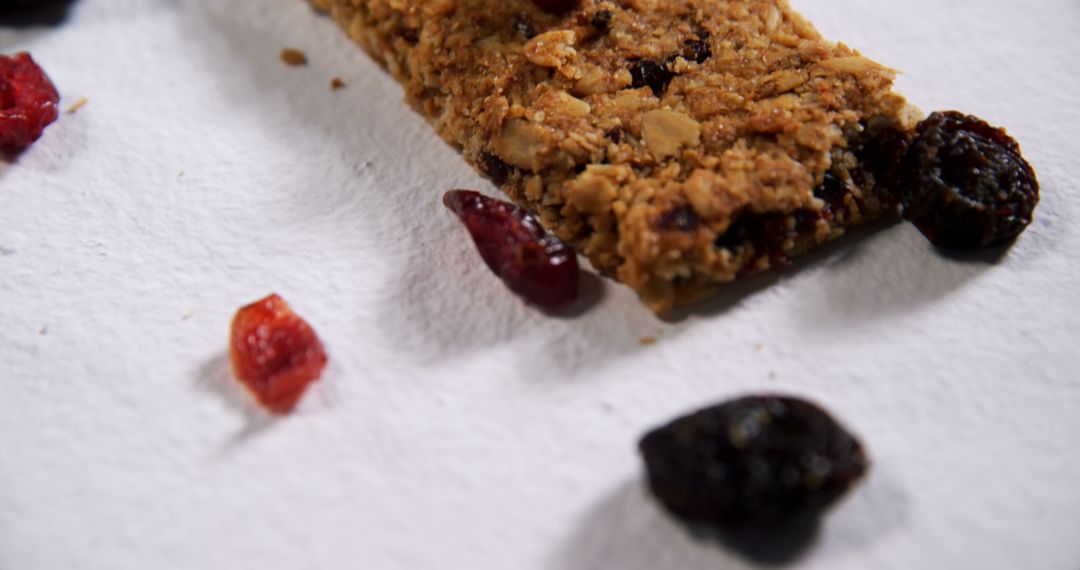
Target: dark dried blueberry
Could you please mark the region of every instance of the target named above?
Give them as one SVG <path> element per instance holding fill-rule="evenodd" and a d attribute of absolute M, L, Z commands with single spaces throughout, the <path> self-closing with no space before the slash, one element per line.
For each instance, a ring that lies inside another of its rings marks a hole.
<path fill-rule="evenodd" d="M 845 197 L 851 192 L 845 183 L 839 178 L 831 173 L 826 173 L 824 179 L 823 183 L 814 189 L 814 196 L 819 199 L 823 200 L 825 203 L 824 215 L 831 217 L 831 216 L 845 208 Z"/>
<path fill-rule="evenodd" d="M 630 64 L 629 69 L 632 79 L 632 88 L 639 88 L 647 86 L 651 88 L 654 95 L 659 96 L 666 90 L 675 74 L 673 73 L 665 62 L 659 62 L 652 60 L 637 60 Z"/>
<path fill-rule="evenodd" d="M 543 11 L 548 13 L 557 15 L 566 13 L 576 8 L 579 4 L 581 0 L 532 0 L 533 4 Z"/>
<path fill-rule="evenodd" d="M 478 166 L 482 173 L 498 186 L 505 184 L 513 170 L 513 167 L 494 154 L 488 152 L 484 152 L 480 154 L 478 161 Z"/>
<path fill-rule="evenodd" d="M 787 263 L 787 258 L 784 252 L 784 246 L 789 236 L 788 216 L 780 213 L 771 213 L 767 214 L 745 214 L 736 219 L 729 227 L 727 231 L 716 239 L 716 247 L 727 249 L 734 252 L 740 247 L 749 244 L 758 256 L 764 255 L 768 257 L 770 261 L 777 263 Z"/>
<path fill-rule="evenodd" d="M 689 60 L 700 64 L 705 62 L 712 55 L 711 48 L 708 42 L 708 33 L 704 32 L 696 39 L 688 40 L 684 41 L 683 57 Z"/>
<path fill-rule="evenodd" d="M 916 135 L 906 156 L 906 176 L 902 194 L 904 217 L 913 223 L 936 246 L 955 249 L 976 249 L 1003 244 L 1019 235 L 1030 223 L 1039 198 L 1039 187 L 1034 171 L 1022 156 L 1018 144 L 1002 129 L 993 127 L 976 117 L 953 111 L 933 113 L 916 127 Z"/>
<path fill-rule="evenodd" d="M 514 25 L 517 32 L 522 35 L 523 38 L 527 40 L 536 36 L 537 34 L 535 27 L 530 18 L 524 14 L 515 15 Z"/>
<path fill-rule="evenodd" d="M 647 434 L 638 444 L 646 466 L 649 488 L 668 511 L 688 522 L 709 525 L 722 529 L 779 527 L 806 517 L 818 515 L 862 477 L 868 467 L 868 461 L 859 442 L 825 411 L 811 403 L 790 397 L 752 396 L 727 402 L 678 419 Z"/>
<path fill-rule="evenodd" d="M 484 196 L 474 191 L 452 190 L 444 195 L 443 203 L 464 222 L 486 264 L 513 291 L 533 303 L 544 308 L 554 309 L 567 305 L 578 297 L 579 272 L 576 254 L 572 248 L 547 232 L 532 215 L 512 204 Z"/>
<path fill-rule="evenodd" d="M 687 205 L 680 205 L 662 214 L 657 221 L 657 226 L 661 229 L 667 231 L 692 232 L 697 230 L 701 223 L 701 219 L 691 206 Z"/>
<path fill-rule="evenodd" d="M 608 139 L 617 144 L 621 142 L 624 135 L 624 130 L 621 126 L 617 126 L 605 132 L 605 135 Z"/>
<path fill-rule="evenodd" d="M 601 10 L 592 15 L 589 21 L 590 25 L 596 30 L 602 33 L 606 33 L 610 30 L 610 26 L 613 14 L 607 10 Z"/>
<path fill-rule="evenodd" d="M 878 198 L 889 204 L 895 205 L 899 203 L 899 194 L 903 179 L 904 158 L 911 142 L 911 134 L 895 127 L 877 129 L 873 136 L 864 142 L 856 152 L 861 168 L 851 173 L 862 190 L 867 190 L 863 173 L 867 172 L 873 175 L 874 183 L 873 191 Z"/>

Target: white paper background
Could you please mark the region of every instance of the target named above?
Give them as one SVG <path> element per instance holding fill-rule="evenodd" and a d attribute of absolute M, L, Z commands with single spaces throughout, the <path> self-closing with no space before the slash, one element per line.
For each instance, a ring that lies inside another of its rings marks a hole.
<path fill-rule="evenodd" d="M 949 260 L 935 253 L 912 227 L 902 224 L 831 247 L 777 276 L 736 285 L 714 303 L 675 322 L 658 321 L 615 283 L 592 283 L 600 301 L 578 318 L 550 318 L 529 309 L 492 278 L 438 198 L 456 185 L 494 191 L 401 102 L 400 89 L 331 24 L 295 0 L 80 0 L 68 24 L 56 29 L 0 30 L 0 53 L 28 49 L 50 72 L 68 104 L 88 96 L 88 106 L 63 118 L 15 163 L 0 166 L 0 570 L 262 568 L 689 570 L 754 567 L 730 550 L 694 542 L 643 495 L 635 441 L 645 430 L 682 412 L 750 391 L 785 391 L 820 401 L 861 435 L 876 462 L 869 479 L 831 513 L 817 542 L 795 567 L 829 569 L 1080 569 L 1080 412 L 1080 288 L 1077 181 L 1080 177 L 1080 4 L 1074 1 L 794 0 L 823 32 L 905 72 L 898 86 L 923 109 L 960 108 L 1007 126 L 1039 173 L 1044 193 L 1035 224 L 999 263 Z M 333 359 L 328 373 L 289 418 L 267 421 L 229 380 L 225 352 L 228 321 L 236 307 L 275 290 L 319 330 Z M 306 49 L 311 65 L 289 69 L 277 60 L 284 45 Z M 329 91 L 332 76 L 345 78 L 347 90 Z"/>

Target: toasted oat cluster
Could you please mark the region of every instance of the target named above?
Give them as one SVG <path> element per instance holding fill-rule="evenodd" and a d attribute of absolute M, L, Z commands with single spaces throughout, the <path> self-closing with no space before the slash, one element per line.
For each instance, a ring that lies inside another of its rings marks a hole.
<path fill-rule="evenodd" d="M 847 227 L 897 212 L 892 170 L 905 149 L 919 114 L 892 90 L 893 71 L 821 36 L 782 0 L 582 0 L 574 9 L 556 15 L 545 13 L 528 0 L 312 0 L 331 13 L 352 38 L 402 82 L 408 102 L 475 166 L 560 238 L 575 245 L 598 270 L 633 288 L 651 309 L 660 312 L 702 297 L 738 276 L 782 264 L 808 248 L 840 236 Z"/>

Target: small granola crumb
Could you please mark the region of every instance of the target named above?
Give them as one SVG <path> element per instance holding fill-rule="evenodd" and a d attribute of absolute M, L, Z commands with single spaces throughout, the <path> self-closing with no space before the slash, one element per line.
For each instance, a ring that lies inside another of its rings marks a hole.
<path fill-rule="evenodd" d="M 338 90 L 346 87 L 346 83 L 342 79 L 338 77 L 333 77 L 330 82 L 330 86 L 331 90 Z"/>
<path fill-rule="evenodd" d="M 299 66 L 306 65 L 308 62 L 305 52 L 294 48 L 284 48 L 281 52 L 280 57 L 281 61 L 290 66 Z"/>
<path fill-rule="evenodd" d="M 647 336 L 640 339 L 640 344 L 643 346 L 650 346 L 654 345 L 658 342 L 656 338 L 651 336 Z"/>
<path fill-rule="evenodd" d="M 67 114 L 73 114 L 85 106 L 89 101 L 87 97 L 81 97 L 72 104 L 66 111 Z"/>

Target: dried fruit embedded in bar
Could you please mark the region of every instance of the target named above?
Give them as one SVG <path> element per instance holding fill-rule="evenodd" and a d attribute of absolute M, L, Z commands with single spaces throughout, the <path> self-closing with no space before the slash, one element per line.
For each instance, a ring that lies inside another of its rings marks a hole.
<path fill-rule="evenodd" d="M 230 354 L 234 375 L 255 397 L 262 406 L 274 413 L 285 413 L 293 409 L 308 385 L 319 378 L 327 362 L 327 356 L 321 342 L 310 325 L 294 313 L 286 302 L 276 293 L 240 309 L 232 320 Z"/>
<path fill-rule="evenodd" d="M 859 442 L 827 413 L 813 404 L 795 398 L 775 396 L 751 396 L 727 402 L 678 419 L 647 434 L 638 444 L 646 466 L 649 488 L 667 510 L 688 522 L 713 526 L 721 529 L 778 527 L 817 515 L 862 477 L 869 464 Z"/>
<path fill-rule="evenodd" d="M 610 29 L 612 19 L 613 15 L 611 11 L 607 10 L 603 10 L 596 12 L 590 17 L 589 22 L 590 26 L 600 33 L 607 33 Z"/>
<path fill-rule="evenodd" d="M 581 0 L 532 0 L 534 5 L 541 10 L 550 14 L 563 14 L 576 8 L 579 4 Z"/>
<path fill-rule="evenodd" d="M 658 97 L 664 93 L 674 77 L 674 74 L 665 62 L 659 62 L 651 60 L 638 60 L 630 64 L 629 69 L 631 74 L 632 82 L 631 87 L 635 88 L 639 88 L 647 86 L 651 88 L 654 95 Z"/>
<path fill-rule="evenodd" d="M 464 222 L 486 264 L 511 290 L 540 307 L 552 309 L 565 306 L 578 297 L 579 271 L 575 250 L 544 230 L 535 218 L 515 205 L 490 198 L 470 190 L 451 190 L 444 195 L 444 204 Z"/>
<path fill-rule="evenodd" d="M 698 63 L 704 63 L 712 54 L 709 42 L 710 34 L 706 30 L 698 33 L 696 38 L 692 39 L 684 40 L 683 58 Z"/>
<path fill-rule="evenodd" d="M 57 120 L 58 110 L 59 94 L 46 74 L 27 53 L 19 53 L 12 56 L 0 56 L 0 150 L 13 152 L 22 150 L 40 137 L 45 127 Z"/>
<path fill-rule="evenodd" d="M 1018 235 L 1031 223 L 1033 211 L 1039 201 L 1039 187 L 1034 171 L 1022 156 L 1018 144 L 1002 129 L 993 127 L 976 117 L 953 111 L 933 113 L 916 127 L 916 136 L 906 156 L 906 178 L 902 194 L 904 217 L 913 223 L 935 245 L 946 248 L 970 250 L 1004 244 Z"/>

